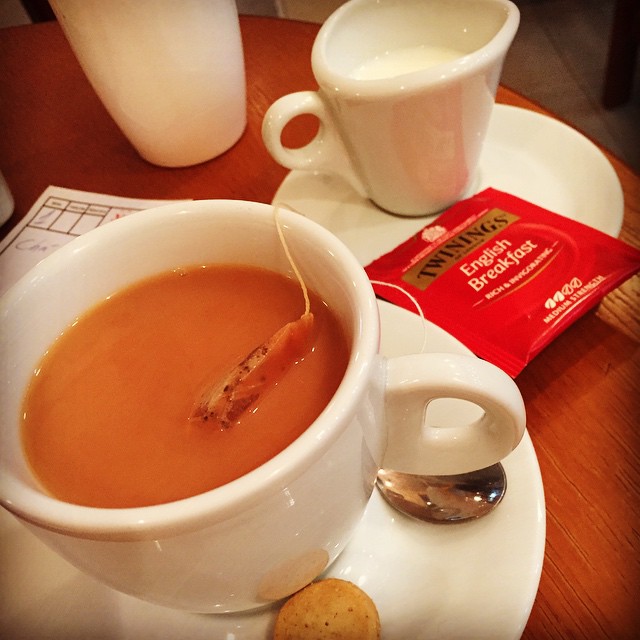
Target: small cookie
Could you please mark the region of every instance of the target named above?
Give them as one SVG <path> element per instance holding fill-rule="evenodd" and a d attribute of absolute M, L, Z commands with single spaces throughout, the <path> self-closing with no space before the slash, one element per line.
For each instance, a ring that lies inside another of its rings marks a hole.
<path fill-rule="evenodd" d="M 380 625 L 378 613 L 374 603 L 367 594 L 351 582 L 331 578 L 312 583 L 291 597 L 284 605 L 278 615 L 274 630 L 273 640 L 378 640 L 380 636 Z"/>

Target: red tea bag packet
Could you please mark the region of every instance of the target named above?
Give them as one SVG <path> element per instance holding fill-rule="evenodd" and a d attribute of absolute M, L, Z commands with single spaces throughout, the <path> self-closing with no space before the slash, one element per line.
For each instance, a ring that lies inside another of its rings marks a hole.
<path fill-rule="evenodd" d="M 488 189 L 473 197 L 455 204 L 429 225 L 392 251 L 371 263 L 366 270 L 379 297 L 415 312 L 414 304 L 402 292 L 375 282 L 390 283 L 405 290 L 416 299 L 425 317 L 461 341 L 480 357 L 495 364 L 514 378 L 546 346 L 569 325 L 595 305 L 608 293 L 640 269 L 640 251 L 591 227 L 551 212 L 514 196 L 494 189 Z"/>

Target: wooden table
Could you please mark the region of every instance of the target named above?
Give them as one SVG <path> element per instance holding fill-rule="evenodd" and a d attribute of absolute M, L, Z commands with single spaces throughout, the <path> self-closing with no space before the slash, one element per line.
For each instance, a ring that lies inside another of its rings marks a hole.
<path fill-rule="evenodd" d="M 559 638 L 635 638 L 640 628 L 640 501 L 639 444 L 640 374 L 637 278 L 609 296 L 599 310 L 588 313 L 538 356 L 517 379 L 528 410 L 528 427 L 539 457 L 547 501 L 547 547 L 539 591 L 523 637 L 528 639 Z M 186 169 L 160 169 L 141 160 L 109 118 L 81 72 L 56 22 L 0 30 L 0 168 L 12 189 L 16 204 L 14 217 L 2 229 L 3 236 L 23 216 L 48 184 L 141 198 L 232 198 L 270 202 L 287 171 L 272 160 L 262 145 L 260 130 L 263 114 L 276 98 L 292 91 L 316 87 L 309 65 L 310 49 L 319 26 L 272 19 L 242 18 L 248 88 L 248 128 L 239 144 L 216 160 Z M 605 150 L 621 181 L 626 198 L 622 239 L 640 247 L 640 197 L 638 176 Z M 498 101 L 545 113 L 544 109 L 501 86 Z M 309 131 L 292 132 L 302 139 Z"/>

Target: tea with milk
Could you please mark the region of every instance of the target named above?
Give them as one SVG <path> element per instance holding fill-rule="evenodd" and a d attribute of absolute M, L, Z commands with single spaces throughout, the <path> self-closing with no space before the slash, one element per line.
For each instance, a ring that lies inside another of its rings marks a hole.
<path fill-rule="evenodd" d="M 22 433 L 24 450 L 35 475 L 47 491 L 63 501 L 96 507 L 137 507 L 173 501 L 199 494 L 236 479 L 274 457 L 305 431 L 332 398 L 346 370 L 348 347 L 337 318 L 317 296 L 311 293 L 314 328 L 311 347 L 260 400 L 230 425 L 188 420 L 202 386 L 221 377 L 286 323 L 299 317 L 305 307 L 297 281 L 258 267 L 213 265 L 169 272 L 134 285 L 110 297 L 70 325 L 44 355 L 35 372 L 24 401 Z"/>

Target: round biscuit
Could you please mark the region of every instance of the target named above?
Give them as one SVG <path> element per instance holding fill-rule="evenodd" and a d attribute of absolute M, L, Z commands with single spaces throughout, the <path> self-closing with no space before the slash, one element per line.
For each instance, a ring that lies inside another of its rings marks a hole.
<path fill-rule="evenodd" d="M 283 605 L 276 620 L 273 636 L 274 640 L 378 640 L 380 636 L 380 623 L 378 613 L 374 603 L 368 595 L 353 583 L 344 580 L 329 578 L 311 584 L 295 594 Z"/>

